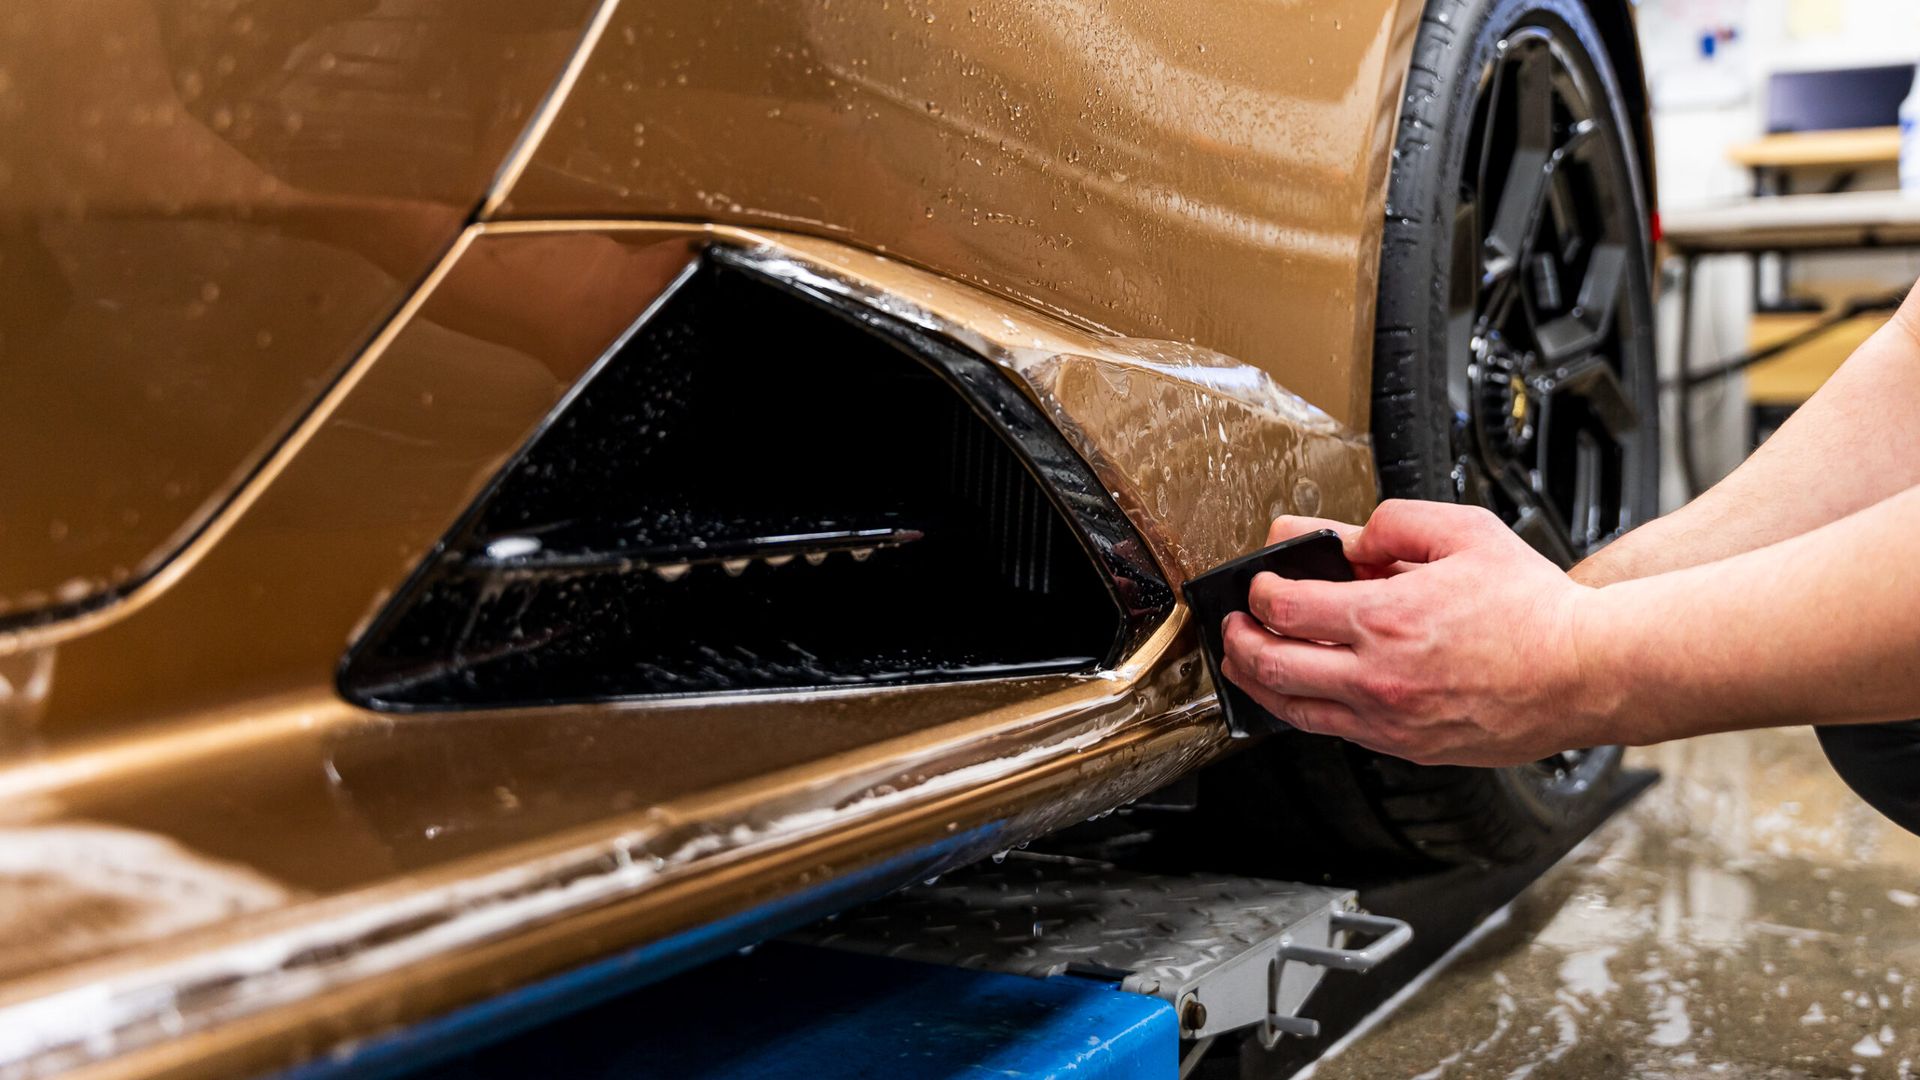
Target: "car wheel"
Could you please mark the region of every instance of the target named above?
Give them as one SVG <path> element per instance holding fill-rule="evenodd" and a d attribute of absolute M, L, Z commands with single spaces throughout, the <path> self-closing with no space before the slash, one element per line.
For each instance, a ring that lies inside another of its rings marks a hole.
<path fill-rule="evenodd" d="M 1383 240 L 1375 347 L 1373 427 L 1383 495 L 1464 502 L 1491 508 L 1533 546 L 1565 567 L 1656 513 L 1659 447 L 1645 174 L 1636 160 L 1633 123 L 1599 29 L 1584 6 L 1568 0 L 1432 0 L 1423 18 L 1400 115 Z M 1510 862 L 1530 858 L 1562 830 L 1598 813 L 1622 754 L 1617 746 L 1578 750 L 1512 769 L 1425 767 L 1343 745 L 1357 783 L 1387 831 L 1424 855 L 1445 861 Z"/>

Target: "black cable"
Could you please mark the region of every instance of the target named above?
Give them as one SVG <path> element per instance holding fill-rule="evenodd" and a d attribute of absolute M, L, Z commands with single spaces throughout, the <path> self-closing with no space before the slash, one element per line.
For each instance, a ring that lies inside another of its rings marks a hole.
<path fill-rule="evenodd" d="M 1897 309 L 1905 299 L 1906 290 L 1870 297 L 1853 299 L 1812 325 L 1781 340 L 1700 371 L 1689 370 L 1686 365 L 1692 327 L 1692 305 L 1691 288 L 1695 274 L 1696 257 L 1688 254 L 1683 261 L 1680 284 L 1681 322 L 1678 354 L 1681 360 L 1681 370 L 1664 384 L 1664 389 L 1679 390 L 1676 415 L 1676 435 L 1683 479 L 1689 500 L 1702 491 L 1693 443 L 1692 414 L 1695 390 L 1702 385 L 1725 378 L 1805 344 L 1864 314 Z"/>
<path fill-rule="evenodd" d="M 1820 337 L 1841 325 L 1863 314 L 1897 309 L 1905 299 L 1904 291 L 1853 300 L 1810 326 L 1768 346 L 1741 355 L 1710 368 L 1695 372 L 1683 371 L 1667 384 L 1670 388 L 1677 385 L 1689 389 L 1739 372 Z"/>
<path fill-rule="evenodd" d="M 1697 257 L 1690 254 L 1684 258 L 1680 274 L 1679 291 L 1681 306 L 1679 336 L 1677 351 L 1680 373 L 1668 386 L 1679 388 L 1676 413 L 1676 435 L 1683 481 L 1689 500 L 1699 494 L 1698 470 L 1694 452 L 1692 426 L 1692 384 L 1687 379 L 1687 368 L 1693 324 L 1693 302 L 1692 291 L 1696 273 Z"/>

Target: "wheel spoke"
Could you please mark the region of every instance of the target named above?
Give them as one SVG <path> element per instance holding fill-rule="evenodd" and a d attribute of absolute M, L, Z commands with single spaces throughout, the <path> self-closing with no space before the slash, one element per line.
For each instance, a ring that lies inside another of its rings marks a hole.
<path fill-rule="evenodd" d="M 1535 338 L 1543 356 L 1549 363 L 1558 364 L 1598 347 L 1611 330 L 1620 292 L 1625 280 L 1627 251 L 1622 244 L 1607 244 L 1594 248 L 1572 311 L 1536 327 Z"/>
<path fill-rule="evenodd" d="M 1508 65 L 1502 62 L 1492 63 L 1487 87 L 1480 107 L 1483 112 L 1476 135 L 1479 152 L 1471 179 L 1476 193 L 1486 192 L 1501 115 L 1499 103 L 1503 98 Z"/>
<path fill-rule="evenodd" d="M 1551 251 L 1535 253 L 1535 261 L 1552 260 L 1557 268 L 1578 266 L 1580 258 L 1587 248 L 1587 238 L 1584 233 L 1566 171 L 1556 167 L 1551 176 L 1547 195 L 1549 222 L 1558 242 Z M 1542 311 L 1561 311 L 1565 306 L 1564 298 L 1557 295 L 1550 304 L 1545 298 L 1535 295 Z"/>
<path fill-rule="evenodd" d="M 1553 160 L 1552 89 L 1552 54 L 1544 47 L 1524 46 L 1517 61 L 1512 90 L 1515 96 L 1512 154 L 1486 241 L 1486 278 L 1511 275 L 1525 260 L 1548 187 Z M 1489 110 L 1497 118 L 1499 109 Z"/>
<path fill-rule="evenodd" d="M 1497 266 L 1489 266 L 1483 270 L 1481 289 L 1481 317 L 1477 324 L 1477 332 L 1485 336 L 1506 326 L 1515 306 L 1519 302 L 1520 285 L 1517 265 L 1511 262 L 1503 262 Z"/>
<path fill-rule="evenodd" d="M 1561 265 L 1565 267 L 1575 266 L 1592 242 L 1571 185 L 1569 163 L 1585 164 L 1593 149 L 1601 145 L 1596 135 L 1597 128 L 1592 120 L 1581 120 L 1573 125 L 1565 142 L 1555 151 L 1548 197 L 1548 206 L 1553 228 L 1560 241 L 1556 254 Z"/>
<path fill-rule="evenodd" d="M 1604 478 L 1601 447 L 1598 440 L 1591 431 L 1583 430 L 1576 434 L 1574 453 L 1573 499 L 1570 509 L 1570 531 L 1578 549 L 1589 549 L 1601 539 L 1605 531 L 1602 521 L 1602 485 Z"/>
<path fill-rule="evenodd" d="M 1580 399 L 1614 442 L 1619 443 L 1639 427 L 1640 417 L 1610 361 L 1602 356 L 1589 354 L 1574 362 L 1531 375 L 1526 380 L 1541 413 L 1540 423 L 1544 442 L 1545 428 L 1552 422 L 1558 398 L 1569 397 Z"/>
<path fill-rule="evenodd" d="M 1498 512 L 1500 505 L 1495 495 L 1496 486 L 1488 474 L 1483 460 L 1478 455 L 1467 455 L 1459 458 L 1456 463 L 1456 484 L 1461 501 L 1466 504 L 1482 506 Z"/>
<path fill-rule="evenodd" d="M 1534 548 L 1563 567 L 1571 567 L 1577 559 L 1577 550 L 1560 517 L 1546 497 L 1536 490 L 1523 470 L 1512 462 L 1495 472 L 1490 472 L 1484 460 L 1472 454 L 1458 460 L 1460 494 L 1464 502 L 1485 506 L 1500 512 L 1503 502 L 1518 509 L 1517 518 L 1510 524 L 1513 531 Z"/>
<path fill-rule="evenodd" d="M 1552 151 L 1554 142 L 1552 118 L 1554 68 L 1556 61 L 1550 48 L 1542 41 L 1531 41 L 1526 44 L 1518 62 L 1516 87 L 1517 105 L 1516 143 L 1519 147 L 1544 154 Z"/>
<path fill-rule="evenodd" d="M 1577 549 L 1561 517 L 1546 496 L 1520 477 L 1511 475 L 1516 468 L 1508 470 L 1509 478 L 1502 486 L 1519 508 L 1518 516 L 1511 526 L 1514 532 L 1538 551 L 1565 569 L 1577 562 Z"/>

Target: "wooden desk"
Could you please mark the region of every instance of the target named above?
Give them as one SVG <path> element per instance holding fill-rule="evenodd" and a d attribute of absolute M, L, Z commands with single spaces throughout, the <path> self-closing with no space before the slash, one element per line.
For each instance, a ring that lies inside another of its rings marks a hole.
<path fill-rule="evenodd" d="M 1900 141 L 1898 127 L 1883 127 L 1792 132 L 1772 135 L 1729 147 L 1727 157 L 1751 171 L 1754 196 L 1786 196 L 1794 190 L 1803 172 L 1828 177 L 1818 186 L 1830 193 L 1852 188 L 1856 170 L 1884 168 L 1898 162 Z M 1790 310 L 1797 305 L 1788 297 L 1793 290 L 1787 254 L 1755 254 L 1749 257 L 1753 270 L 1753 302 L 1756 311 Z"/>
<path fill-rule="evenodd" d="M 1920 246 L 1920 197 L 1906 196 L 1897 191 L 1796 195 L 1753 198 L 1662 211 L 1664 242 L 1678 255 L 1738 252 L 1762 252 Z"/>
<path fill-rule="evenodd" d="M 1771 135 L 1729 147 L 1728 156 L 1735 163 L 1754 169 L 1780 169 L 1804 167 L 1838 167 L 1897 162 L 1899 154 L 1899 128 L 1889 127 L 1802 132 Z"/>

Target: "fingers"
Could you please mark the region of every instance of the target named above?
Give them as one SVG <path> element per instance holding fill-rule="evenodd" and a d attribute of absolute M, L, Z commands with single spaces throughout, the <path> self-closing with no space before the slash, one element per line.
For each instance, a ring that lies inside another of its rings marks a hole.
<path fill-rule="evenodd" d="M 1389 564 L 1397 562 L 1424 563 L 1433 562 L 1487 539 L 1495 530 L 1504 537 L 1506 529 L 1490 511 L 1480 507 L 1414 500 L 1389 500 L 1379 504 L 1358 537 L 1347 545 L 1348 558 L 1356 563 Z"/>
<path fill-rule="evenodd" d="M 1275 694 L 1351 701 L 1359 673 L 1358 662 L 1349 648 L 1275 636 L 1244 613 L 1233 613 L 1223 626 L 1224 656 L 1243 677 L 1233 680 L 1243 686 L 1254 683 Z"/>
<path fill-rule="evenodd" d="M 1360 526 L 1329 519 L 1301 516 L 1283 515 L 1274 519 L 1270 527 L 1266 543 L 1271 545 L 1302 535 L 1323 529 L 1329 529 L 1339 534 L 1344 543 L 1350 544 L 1361 532 Z"/>
<path fill-rule="evenodd" d="M 1223 668 L 1223 673 L 1272 715 L 1302 731 L 1351 738 L 1360 733 L 1360 720 L 1353 710 L 1339 703 L 1320 699 L 1290 696 L 1273 692 L 1250 678 L 1242 681 L 1230 659 Z"/>
<path fill-rule="evenodd" d="M 1253 580 L 1249 595 L 1249 607 L 1256 619 L 1275 634 L 1310 641 L 1351 644 L 1356 641 L 1352 612 L 1355 604 L 1369 599 L 1374 585 L 1361 582 L 1336 583 L 1314 580 L 1285 579 L 1274 573 L 1260 573 Z"/>

